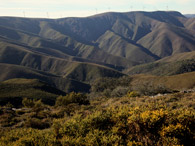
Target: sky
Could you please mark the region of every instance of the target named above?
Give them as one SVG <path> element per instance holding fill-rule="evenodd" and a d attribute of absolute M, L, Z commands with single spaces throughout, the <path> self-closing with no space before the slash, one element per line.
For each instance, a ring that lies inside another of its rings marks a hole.
<path fill-rule="evenodd" d="M 178 11 L 184 14 L 195 14 L 195 0 L 0 0 L 0 16 L 13 16 L 22 17 L 45 18 L 51 18 L 74 17 L 84 17 L 101 13 L 114 11 L 115 12 L 141 11 L 158 11 L 156 10 L 165 11 Z"/>

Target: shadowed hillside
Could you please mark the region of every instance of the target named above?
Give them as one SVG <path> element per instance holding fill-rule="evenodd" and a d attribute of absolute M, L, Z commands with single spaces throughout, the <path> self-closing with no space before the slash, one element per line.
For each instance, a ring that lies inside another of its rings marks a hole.
<path fill-rule="evenodd" d="M 35 100 L 41 99 L 42 101 L 43 102 L 47 104 L 54 105 L 55 101 L 57 96 L 61 95 L 65 95 L 66 93 L 59 90 L 47 84 L 36 79 L 21 79 L 17 78 L 19 79 L 11 79 L 0 83 L 0 100 L 1 105 L 4 105 L 8 103 L 9 102 L 14 105 L 17 106 L 22 104 L 22 99 L 24 98 L 37 99 Z"/>
<path fill-rule="evenodd" d="M 38 79 L 47 83 L 51 85 L 56 88 L 66 92 L 70 92 L 74 91 L 81 92 L 89 92 L 90 86 L 87 84 L 77 81 L 73 79 L 63 78 L 59 76 L 53 75 L 54 74 L 44 72 L 29 68 L 16 65 L 4 64 L 1 63 L 0 65 L 0 69 L 4 71 L 4 73 L 1 73 L 0 76 L 0 81 L 3 81 L 14 78 L 19 78 L 34 79 Z"/>

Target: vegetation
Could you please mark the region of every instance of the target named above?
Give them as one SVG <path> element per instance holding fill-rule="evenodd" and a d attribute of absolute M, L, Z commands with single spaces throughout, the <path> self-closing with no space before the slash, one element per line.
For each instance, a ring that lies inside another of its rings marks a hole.
<path fill-rule="evenodd" d="M 0 124 L 0 146 L 34 146 L 101 145 L 155 146 L 168 146 L 172 145 L 189 146 L 195 145 L 195 71 L 195 39 L 193 31 L 192 19 L 184 17 L 180 12 L 166 12 L 158 11 L 152 12 L 108 13 L 84 18 L 69 18 L 56 20 L 0 17 L 0 71 Z M 141 74 L 131 76 L 126 74 Z M 145 73 L 151 75 L 141 75 Z"/>
<path fill-rule="evenodd" d="M 90 102 L 87 102 L 86 96 L 80 93 L 70 93 L 63 97 L 61 96 L 57 98 L 55 106 L 44 105 L 40 100 L 36 101 L 25 99 L 23 101 L 25 108 L 13 110 L 8 109 L 2 107 L 0 111 L 0 145 L 57 145 L 61 146 L 66 145 L 152 145 L 184 145 L 189 146 L 195 144 L 195 101 L 194 99 L 195 93 L 176 93 L 157 97 L 141 96 L 137 96 L 137 92 L 130 92 L 125 96 L 118 98 L 114 97 L 110 98 L 100 97 L 95 99 L 91 99 Z"/>
<path fill-rule="evenodd" d="M 122 97 L 128 94 L 131 96 L 146 95 L 151 96 L 153 95 L 170 93 L 185 90 L 193 89 L 195 80 L 195 75 L 194 77 L 195 72 L 190 72 L 192 73 L 188 73 L 172 76 L 155 76 L 145 75 L 129 76 L 125 76 L 117 78 L 113 78 L 109 77 L 99 78 L 87 85 L 87 84 L 79 82 L 73 81 L 77 88 L 72 87 L 72 85 L 67 82 L 64 90 L 70 93 L 73 91 L 82 91 L 88 95 L 89 99 L 92 99 L 101 97 Z M 83 97 L 79 95 L 77 99 L 83 99 L 82 102 L 67 96 L 65 92 L 58 89 L 45 82 L 41 81 L 37 79 L 28 79 L 18 78 L 16 79 L 11 79 L 0 83 L 0 105 L 3 106 L 9 103 L 17 107 L 21 107 L 23 103 L 23 99 L 26 98 L 27 106 L 32 106 L 32 103 L 28 103 L 32 99 L 37 100 L 41 99 L 44 104 L 55 105 L 56 99 L 58 97 L 59 103 L 67 102 L 68 103 L 78 103 L 82 104 L 85 103 L 84 99 L 88 99 L 85 96 Z M 87 90 L 84 89 L 88 86 Z M 63 83 L 63 81 L 60 82 Z"/>
<path fill-rule="evenodd" d="M 115 97 L 121 97 L 125 95 L 128 91 L 130 89 L 130 85 L 132 78 L 128 76 L 122 76 L 124 77 L 116 78 L 100 78 L 95 80 L 91 85 L 91 92 L 92 96 L 98 96 L 100 95 L 108 97 L 114 96 Z"/>
<path fill-rule="evenodd" d="M 54 105 L 55 103 L 56 98 L 60 95 L 65 95 L 66 93 L 51 86 L 44 82 L 40 81 L 36 79 L 11 79 L 0 83 L 0 105 L 5 105 L 9 102 L 14 105 L 17 106 L 21 106 L 23 98 L 34 99 L 36 100 L 41 99 L 45 104 Z"/>
<path fill-rule="evenodd" d="M 83 105 L 88 104 L 89 104 L 89 101 L 87 100 L 87 96 L 83 94 L 79 93 L 71 92 L 72 93 L 65 95 L 67 96 L 61 96 L 57 97 L 56 102 L 56 106 L 65 106 L 72 103 L 78 103 L 80 105 L 85 104 Z"/>
<path fill-rule="evenodd" d="M 195 59 L 188 59 L 180 61 L 166 62 L 161 62 L 159 61 L 151 63 L 140 65 L 136 66 L 132 68 L 125 72 L 132 75 L 133 74 L 144 74 L 161 75 L 173 75 L 180 74 L 188 72 L 192 72 L 195 71 Z"/>
<path fill-rule="evenodd" d="M 190 73 L 186 73 L 172 76 L 161 76 L 143 75 L 137 75 L 133 76 L 131 83 L 131 87 L 132 86 L 137 89 L 144 88 L 144 89 L 148 88 L 150 92 L 151 91 L 154 91 L 154 89 L 162 89 L 167 92 L 174 91 L 180 91 L 184 90 L 193 89 L 195 85 L 195 72 L 188 72 Z M 148 84 L 149 86 L 146 85 Z"/>

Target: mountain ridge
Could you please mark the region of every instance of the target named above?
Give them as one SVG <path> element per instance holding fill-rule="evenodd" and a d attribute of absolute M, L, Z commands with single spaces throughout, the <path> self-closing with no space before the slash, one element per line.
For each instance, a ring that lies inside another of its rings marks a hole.
<path fill-rule="evenodd" d="M 186 17 L 180 13 L 175 11 L 157 11 L 153 12 L 135 11 L 133 12 L 111 12 L 80 18 L 72 17 L 68 18 L 52 19 L 25 18 L 13 17 L 0 17 L 0 63 L 4 63 L 4 66 L 9 65 L 17 65 L 21 67 L 48 73 L 80 82 L 88 84 L 98 77 L 116 77 L 123 76 L 141 65 L 147 66 L 147 64 L 156 64 L 164 66 L 166 62 L 160 61 L 167 57 L 177 56 L 177 54 L 195 52 L 195 19 Z M 171 65 L 180 64 L 181 60 L 168 59 Z M 182 59 L 188 58 L 186 54 L 181 57 Z M 5 72 L 0 72 L 3 76 Z M 58 85 L 62 91 L 63 90 L 58 83 Z M 183 73 L 182 71 L 177 73 Z"/>

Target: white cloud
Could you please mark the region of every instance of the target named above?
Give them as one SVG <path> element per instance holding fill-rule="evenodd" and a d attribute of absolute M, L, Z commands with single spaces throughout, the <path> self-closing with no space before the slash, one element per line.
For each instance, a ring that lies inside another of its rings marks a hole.
<path fill-rule="evenodd" d="M 52 0 L 0 0 L 1 4 L 4 3 L 10 3 L 27 4 L 34 4 L 39 5 L 44 3 L 45 4 L 64 4 L 71 5 L 69 4 L 82 5 L 97 5 L 101 4 L 102 5 L 106 4 L 117 5 L 122 5 L 133 2 L 133 3 L 138 2 L 146 3 L 155 4 L 163 2 L 167 3 L 171 2 L 182 3 L 187 3 L 195 1 L 193 0 L 135 0 L 137 1 L 133 0 L 56 0 L 58 1 Z"/>
<path fill-rule="evenodd" d="M 164 10 L 166 9 L 166 5 L 168 5 L 170 9 L 182 11 L 184 13 L 195 13 L 193 5 L 194 7 L 195 3 L 195 0 L 56 0 L 58 1 L 52 0 L 0 0 L 0 14 L 1 16 L 6 15 L 14 15 L 18 14 L 19 15 L 25 10 L 28 15 L 33 17 L 36 16 L 45 17 L 46 13 L 47 12 L 52 13 L 51 16 L 58 17 L 60 16 L 58 15 L 69 16 L 88 16 L 96 13 L 96 8 L 98 9 L 98 13 L 100 13 L 104 11 L 108 11 L 108 7 L 109 8 L 113 11 L 127 11 L 129 10 L 131 6 L 133 6 L 133 10 L 143 10 L 144 6 L 146 11 L 150 10 L 155 10 L 157 9 Z"/>
<path fill-rule="evenodd" d="M 0 0 L 1 4 L 6 4 L 15 5 L 13 4 L 21 5 L 25 5 L 42 6 L 40 5 L 47 7 L 45 6 L 52 5 L 54 6 L 59 5 L 69 5 L 82 6 L 86 6 L 86 7 L 90 6 L 94 7 L 99 6 L 103 6 L 107 5 L 114 6 L 120 6 L 125 5 L 129 3 L 134 2 L 134 0 L 103 0 L 56 0 L 58 1 L 52 0 Z M 143 0 L 145 1 L 147 0 Z M 1 2 L 2 1 L 4 2 Z"/>

